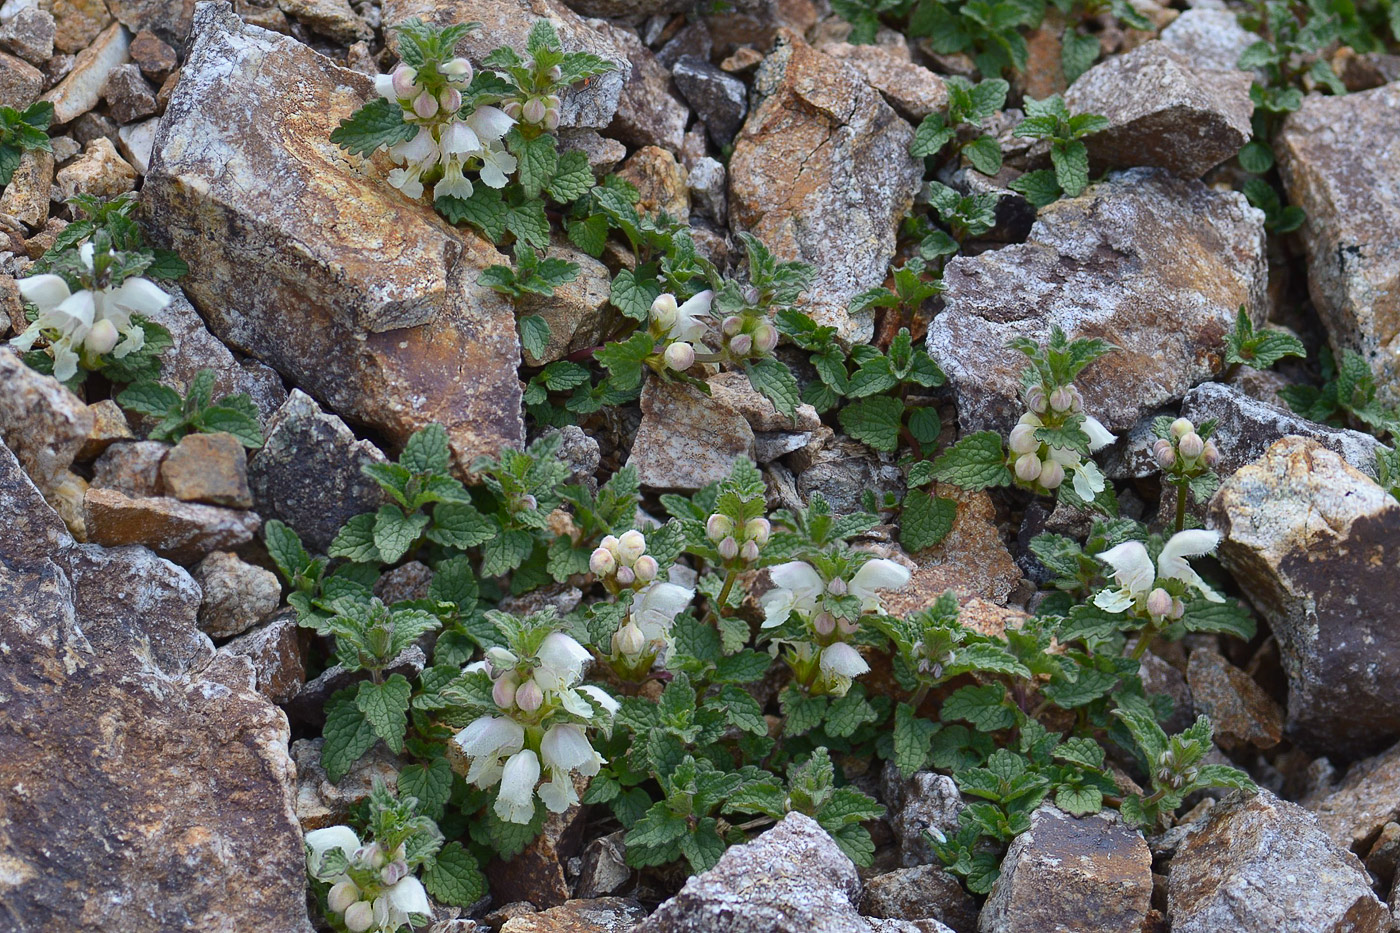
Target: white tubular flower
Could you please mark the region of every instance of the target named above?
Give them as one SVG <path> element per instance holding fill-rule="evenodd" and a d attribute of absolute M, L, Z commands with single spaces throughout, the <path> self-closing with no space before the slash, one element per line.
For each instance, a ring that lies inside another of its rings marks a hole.
<path fill-rule="evenodd" d="M 509 130 L 517 122 L 501 110 L 495 106 L 483 105 L 475 109 L 472 114 L 466 117 L 465 121 L 481 140 L 495 142 L 500 141 Z"/>
<path fill-rule="evenodd" d="M 857 571 L 848 584 L 848 592 L 860 598 L 863 612 L 879 612 L 883 609 L 875 590 L 897 590 L 903 588 L 911 578 L 911 572 L 902 565 L 892 560 L 880 558 L 867 562 Z"/>
<path fill-rule="evenodd" d="M 563 812 L 579 800 L 571 776 L 574 771 L 588 777 L 596 775 L 604 760 L 593 748 L 582 728 L 571 724 L 560 724 L 549 728 L 541 742 L 541 755 L 544 767 L 549 772 L 550 780 L 539 788 L 539 796 L 551 812 Z"/>
<path fill-rule="evenodd" d="M 1095 596 L 1094 604 L 1107 612 L 1117 613 L 1122 612 L 1131 606 L 1140 598 L 1146 598 L 1155 582 L 1156 573 L 1145 546 L 1141 542 L 1128 541 L 1098 555 L 1098 559 L 1113 568 L 1115 581 L 1120 585 L 1117 589 L 1104 589 Z"/>
<path fill-rule="evenodd" d="M 486 789 L 496 784 L 501 778 L 503 771 L 503 760 L 517 754 L 524 747 L 525 733 L 522 725 L 506 717 L 483 717 L 475 720 L 455 736 L 454 741 L 463 755 L 471 759 L 471 765 L 465 779 L 479 788 Z"/>
<path fill-rule="evenodd" d="M 1093 452 L 1113 443 L 1117 440 L 1116 436 L 1109 432 L 1104 425 L 1092 416 L 1086 416 L 1080 427 L 1089 438 L 1089 450 Z"/>
<path fill-rule="evenodd" d="M 1225 599 L 1212 590 L 1205 582 L 1188 564 L 1186 558 L 1206 555 L 1214 551 L 1220 540 L 1219 532 L 1197 529 L 1177 532 L 1164 546 L 1158 558 L 1157 565 L 1160 576 L 1181 581 L 1196 589 L 1209 602 L 1223 603 Z"/>
<path fill-rule="evenodd" d="M 525 824 L 529 822 L 534 814 L 535 787 L 540 775 L 540 763 L 534 751 L 524 749 L 513 755 L 505 764 L 500 782 L 500 788 L 493 810 L 502 821 Z"/>
<path fill-rule="evenodd" d="M 668 582 L 656 580 L 637 593 L 633 605 L 634 619 L 648 640 L 666 637 L 676 616 L 685 610 L 693 599 L 695 590 Z"/>
<path fill-rule="evenodd" d="M 396 931 L 409 922 L 409 918 L 411 914 L 431 915 L 431 908 L 424 887 L 416 877 L 408 875 L 386 889 L 382 895 L 374 901 L 374 915 L 376 923 L 382 931 Z"/>
<path fill-rule="evenodd" d="M 825 675 L 850 679 L 868 672 L 871 668 L 856 648 L 843 642 L 837 642 L 823 648 L 820 660 L 820 668 Z"/>
<path fill-rule="evenodd" d="M 583 685 L 578 687 L 576 692 L 581 693 L 598 703 L 604 710 L 608 716 L 615 715 L 620 709 L 620 703 L 603 689 L 593 685 Z"/>
<path fill-rule="evenodd" d="M 1073 487 L 1077 495 L 1087 501 L 1092 501 L 1096 495 L 1105 488 L 1106 482 L 1102 473 L 1094 462 L 1086 460 L 1081 462 L 1075 467 L 1073 475 Z"/>
<path fill-rule="evenodd" d="M 814 568 L 802 561 L 792 561 L 772 567 L 769 574 L 774 587 L 763 595 L 759 602 L 765 614 L 763 628 L 776 627 L 786 621 L 795 610 L 809 615 L 816 608 L 816 602 L 824 592 L 825 586 L 820 576 Z"/>
<path fill-rule="evenodd" d="M 376 92 L 382 97 L 393 102 L 397 102 L 399 96 L 394 86 L 393 74 L 380 74 L 375 76 L 374 81 L 374 87 Z"/>
<path fill-rule="evenodd" d="M 476 153 L 483 163 L 479 171 L 480 179 L 490 187 L 498 189 L 504 188 L 509 181 L 509 175 L 517 169 L 517 158 L 502 148 L 485 148 Z"/>
<path fill-rule="evenodd" d="M 355 851 L 360 848 L 360 840 L 353 830 L 346 826 L 340 825 L 311 831 L 305 835 L 305 843 L 310 851 L 308 855 L 308 872 L 320 881 L 337 882 L 344 878 L 343 873 L 329 874 L 324 872 L 322 864 L 325 854 L 334 849 L 340 849 L 348 862 Z"/>
<path fill-rule="evenodd" d="M 468 123 L 462 120 L 453 120 L 442 128 L 440 132 L 440 146 L 443 152 L 454 155 L 464 156 L 474 154 L 483 147 L 477 133 Z"/>
<path fill-rule="evenodd" d="M 533 679 L 546 691 L 562 692 L 569 689 L 581 678 L 585 666 L 592 656 L 584 647 L 571 637 L 560 632 L 553 632 L 545 638 L 536 656 L 538 663 Z"/>
<path fill-rule="evenodd" d="M 461 160 L 455 156 L 447 158 L 443 164 L 443 177 L 434 184 L 434 198 L 449 196 L 464 199 L 470 198 L 474 190 L 471 181 L 465 177 Z"/>
<path fill-rule="evenodd" d="M 705 290 L 692 297 L 678 307 L 674 323 L 667 329 L 667 336 L 680 341 L 694 344 L 704 336 L 706 330 L 705 319 L 709 317 L 714 295 L 713 290 Z"/>

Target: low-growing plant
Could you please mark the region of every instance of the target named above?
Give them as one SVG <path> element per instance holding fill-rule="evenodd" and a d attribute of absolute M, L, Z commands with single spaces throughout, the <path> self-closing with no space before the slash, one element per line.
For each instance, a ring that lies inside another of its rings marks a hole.
<path fill-rule="evenodd" d="M 52 144 L 47 132 L 54 115 L 54 105 L 47 101 L 37 101 L 21 112 L 9 106 L 0 106 L 0 188 L 8 186 L 26 151 L 52 151 Z"/>
<path fill-rule="evenodd" d="M 945 81 L 948 94 L 948 109 L 946 114 L 936 111 L 926 116 L 917 127 L 909 154 L 918 158 L 938 157 L 951 142 L 955 154 L 965 160 L 976 170 L 987 176 L 994 176 L 1000 171 L 1003 159 L 1001 149 L 996 137 L 986 134 L 977 135 L 987 120 L 1003 109 L 1010 84 L 999 78 L 991 78 L 975 84 L 960 76 L 950 76 Z"/>
<path fill-rule="evenodd" d="M 1279 390 L 1278 394 L 1293 411 L 1312 421 L 1349 426 L 1359 426 L 1380 436 L 1400 434 L 1400 412 L 1379 402 L 1374 374 L 1364 357 L 1349 349 L 1343 351 L 1341 362 L 1337 364 L 1329 348 L 1323 347 L 1319 354 L 1323 383 L 1321 387 L 1301 384 L 1289 385 Z"/>
<path fill-rule="evenodd" d="M 1063 196 L 1076 197 L 1083 192 L 1089 181 L 1089 165 L 1088 150 L 1082 138 L 1107 128 L 1109 120 L 1098 114 L 1071 114 L 1060 94 L 1038 101 L 1029 98 L 1025 102 L 1026 117 L 1014 129 L 1014 136 L 1048 141 L 1052 168 L 1032 171 L 1012 181 L 1010 187 L 1024 195 L 1031 204 L 1038 208 L 1053 202 Z"/>
<path fill-rule="evenodd" d="M 157 420 L 147 434 L 154 440 L 177 441 L 191 433 L 227 433 L 236 437 L 243 446 L 253 450 L 261 447 L 264 441 L 257 410 L 247 393 L 237 393 L 213 399 L 214 370 L 202 368 L 194 375 L 184 399 L 174 388 L 154 382 L 142 382 L 130 385 L 117 394 L 115 399 L 121 407 Z"/>

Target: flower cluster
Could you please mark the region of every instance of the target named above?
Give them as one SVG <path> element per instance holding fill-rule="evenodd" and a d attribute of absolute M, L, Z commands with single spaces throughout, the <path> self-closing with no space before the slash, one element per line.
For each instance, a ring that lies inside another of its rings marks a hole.
<path fill-rule="evenodd" d="M 780 629 L 773 645 L 786 644 L 787 650 L 785 657 L 797 680 L 815 694 L 845 695 L 854 678 L 870 670 L 868 663 L 849 641 L 860 632 L 861 616 L 883 612 L 877 590 L 899 590 L 910 580 L 910 570 L 895 562 L 884 558 L 866 561 L 847 578 L 850 559 L 816 560 L 822 569 L 806 561 L 792 561 L 772 567 L 769 573 L 773 587 L 758 600 L 764 613 L 763 629 Z M 793 631 L 794 620 L 799 627 Z"/>
<path fill-rule="evenodd" d="M 527 823 L 534 817 L 536 794 L 551 812 L 562 812 L 579 801 L 572 775 L 595 776 L 604 760 L 591 746 L 587 731 L 590 724 L 608 727 L 618 702 L 598 687 L 579 684 L 591 654 L 573 638 L 556 630 L 557 622 L 552 613 L 538 614 L 521 623 L 493 612 L 497 624 L 513 635 L 510 647 L 495 646 L 486 652 L 486 659 L 469 667 L 469 673 L 488 678 L 495 715 L 481 715 L 455 736 L 453 746 L 471 762 L 465 779 L 483 790 L 500 785 L 493 812 L 504 822 Z"/>
<path fill-rule="evenodd" d="M 1093 604 L 1107 612 L 1120 613 L 1129 610 L 1157 626 L 1180 619 L 1185 611 L 1184 599 L 1192 588 L 1210 602 L 1221 603 L 1225 601 L 1188 565 L 1187 558 L 1212 553 L 1221 539 L 1218 532 L 1196 529 L 1177 532 L 1163 546 L 1154 565 L 1145 545 L 1137 541 L 1127 541 L 1096 556 L 1113 568 L 1117 588 L 1105 588 L 1095 596 Z"/>
<path fill-rule="evenodd" d="M 503 102 L 502 108 L 510 117 L 552 132 L 559 126 L 561 101 L 558 93 L 537 90 L 533 91 L 522 91 L 514 97 Z M 553 65 L 544 71 L 535 83 L 543 88 L 551 88 L 563 80 L 563 69 L 558 65 Z"/>
<path fill-rule="evenodd" d="M 389 148 L 390 157 L 400 166 L 389 173 L 388 182 L 411 198 L 422 197 L 426 185 L 433 185 L 433 197 L 470 198 L 474 189 L 468 173 L 475 173 L 489 188 L 504 188 L 517 166 L 517 158 L 506 150 L 502 140 L 516 121 L 500 108 L 484 105 L 472 108 L 463 106 L 463 94 L 472 79 L 472 67 L 465 58 L 455 58 L 439 63 L 426 59 L 419 68 L 401 62 L 391 73 L 376 77 L 375 90 L 385 99 L 401 107 L 405 123 L 418 127 L 412 137 Z"/>
<path fill-rule="evenodd" d="M 430 916 L 431 909 L 424 886 L 413 874 L 406 857 L 406 845 L 401 842 L 390 852 L 386 852 L 377 841 L 364 845 L 354 831 L 346 826 L 334 826 L 306 833 L 308 872 L 314 879 L 331 884 L 327 897 L 327 905 L 351 933 L 370 931 L 393 933 L 413 918 Z"/>
<path fill-rule="evenodd" d="M 696 363 L 696 348 L 709 352 L 702 342 L 706 335 L 714 292 L 706 289 L 679 304 L 675 295 L 667 293 L 658 296 L 651 305 L 651 322 L 654 336 L 666 344 L 663 354 L 665 368 L 683 373 Z"/>
<path fill-rule="evenodd" d="M 589 568 L 612 594 L 627 588 L 639 589 L 655 580 L 660 569 L 655 558 L 645 552 L 647 545 L 643 532 L 633 529 L 620 536 L 606 535 L 590 556 Z"/>
<path fill-rule="evenodd" d="M 715 546 L 721 558 L 727 563 L 738 561 L 744 564 L 753 564 L 758 560 L 763 546 L 767 544 L 772 532 L 771 523 L 764 517 L 755 517 L 738 526 L 730 517 L 720 513 L 714 513 L 709 516 L 705 527 L 706 535 Z"/>
<path fill-rule="evenodd" d="M 1074 490 L 1082 499 L 1091 500 L 1106 487 L 1104 477 L 1087 455 L 1113 442 L 1116 438 L 1095 418 L 1083 414 L 1083 398 L 1076 386 L 1068 385 L 1049 387 L 1034 385 L 1025 394 L 1027 410 L 1009 436 L 1009 463 L 1018 484 L 1039 492 L 1052 492 L 1062 485 L 1067 475 L 1072 476 Z M 1078 435 L 1079 440 L 1087 439 L 1087 444 L 1077 449 L 1067 437 L 1070 447 L 1044 440 L 1046 433 Z"/>
<path fill-rule="evenodd" d="M 1185 418 L 1178 418 L 1170 423 L 1166 436 L 1159 438 L 1152 446 L 1153 457 L 1164 472 L 1177 475 L 1195 476 L 1214 466 L 1219 460 L 1219 452 L 1213 440 L 1204 439 L 1190 420 Z"/>
<path fill-rule="evenodd" d="M 623 622 L 613 635 L 611 644 L 613 667 L 621 676 L 644 676 L 658 659 L 664 661 L 672 645 L 671 630 L 675 617 L 688 607 L 695 595 L 694 589 L 659 579 L 660 568 L 656 558 L 646 552 L 647 545 L 642 532 L 632 529 L 619 536 L 606 535 L 590 557 L 589 566 L 610 593 L 617 594 L 629 589 L 635 594 Z"/>
<path fill-rule="evenodd" d="M 86 242 L 79 249 L 80 264 L 75 275 L 82 287 L 74 291 L 66 277 L 54 274 L 41 274 L 19 280 L 18 287 L 24 299 L 38 307 L 38 317 L 10 343 L 23 352 L 30 350 L 41 335 L 46 339 L 55 377 L 66 382 L 76 374 L 80 363 L 89 369 L 97 368 L 96 358 L 109 354 L 119 359 L 142 348 L 146 335 L 134 316 L 160 312 L 172 298 L 151 280 L 135 275 L 116 280 L 121 261 L 119 254 L 109 248 L 97 254 L 93 242 Z"/>

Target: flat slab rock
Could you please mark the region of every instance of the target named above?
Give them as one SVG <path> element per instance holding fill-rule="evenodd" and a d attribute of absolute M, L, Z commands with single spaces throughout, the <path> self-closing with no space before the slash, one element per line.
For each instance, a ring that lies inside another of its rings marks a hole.
<path fill-rule="evenodd" d="M 1400 658 L 1385 648 L 1394 641 L 1393 625 L 1400 608 L 1400 503 L 1335 453 L 1304 437 L 1288 436 L 1271 445 L 1261 457 L 1224 480 L 1209 508 L 1209 524 L 1224 533 L 1218 554 L 1255 607 L 1265 615 L 1279 643 L 1283 667 L 1289 678 L 1288 727 L 1296 739 L 1315 752 L 1352 757 L 1378 751 L 1400 736 Z"/>
<path fill-rule="evenodd" d="M 1301 230 L 1309 259 L 1308 274 L 1309 292 L 1326 328 L 1334 350 L 1351 349 L 1364 355 L 1376 376 L 1379 400 L 1390 406 L 1400 405 L 1400 83 L 1392 82 L 1376 89 L 1338 97 L 1311 96 L 1286 120 L 1275 146 L 1290 201 L 1304 208 L 1307 218 Z"/>
<path fill-rule="evenodd" d="M 949 376 L 956 394 L 962 430 L 1008 430 L 1025 409 L 1017 397 L 1026 357 L 1005 345 L 1018 335 L 1042 342 L 1056 323 L 1071 337 L 1101 337 L 1121 348 L 1087 367 L 1077 380 L 1088 410 L 1115 432 L 1129 429 L 1144 415 L 1179 399 L 1195 384 L 1211 378 L 1223 368 L 1224 342 L 1242 305 L 1257 325 L 1264 321 L 1267 278 L 1263 216 L 1238 193 L 1216 191 L 1158 169 L 1140 168 L 1112 174 L 1077 198 L 1062 200 L 1042 209 L 1026 243 L 950 262 L 945 273 L 945 308 L 929 328 L 928 350 Z"/>
<path fill-rule="evenodd" d="M 424 203 L 407 200 L 385 182 L 387 165 L 351 157 L 328 141 L 328 133 L 373 93 L 367 76 L 338 67 L 296 40 L 243 24 L 225 4 L 209 3 L 197 11 L 188 58 L 161 125 L 141 200 L 156 238 L 180 251 L 193 270 L 181 283 L 217 337 L 269 364 L 344 417 L 372 426 L 399 443 L 428 422 L 444 423 L 458 465 L 521 442 L 519 350 L 512 309 L 507 299 L 475 284 L 483 269 L 504 259 L 490 244 L 443 221 Z"/>
<path fill-rule="evenodd" d="M 131 930 L 308 933 L 302 841 L 293 808 L 293 765 L 287 754 L 289 731 L 285 715 L 252 688 L 245 659 L 216 660 L 213 645 L 195 626 L 200 591 L 186 572 L 143 549 L 75 546 L 6 448 L 0 446 L 0 498 L 7 503 L 9 520 L 0 538 L 0 697 L 0 812 L 4 813 L 5 838 L 0 887 L 7 923 L 20 930 L 114 931 Z"/>

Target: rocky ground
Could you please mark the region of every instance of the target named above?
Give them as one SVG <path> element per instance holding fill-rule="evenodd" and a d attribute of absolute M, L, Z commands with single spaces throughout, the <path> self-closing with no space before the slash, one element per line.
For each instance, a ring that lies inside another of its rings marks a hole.
<path fill-rule="evenodd" d="M 393 463 L 417 430 L 443 425 L 454 476 L 472 485 L 474 461 L 555 433 L 572 482 L 595 488 L 624 465 L 636 468 L 645 512 L 660 517 L 662 493 L 695 494 L 747 457 L 761 467 L 767 508 L 801 510 L 819 494 L 841 515 L 875 507 L 879 520 L 854 542 L 912 572 L 885 612 L 914 614 L 954 590 L 967 627 L 1004 640 L 1038 613 L 1053 578 L 1029 543 L 1045 530 L 1084 542 L 1094 517 L 1086 507 L 1016 488 L 961 490 L 944 483 L 949 526 L 933 546 L 904 549 L 898 501 L 914 493 L 907 444 L 894 453 L 860 442 L 835 413 L 803 404 L 788 418 L 735 371 L 696 364 L 710 395 L 648 373 L 639 394 L 549 428 L 527 413 L 527 385 L 547 362 L 579 360 L 632 325 L 611 301 L 614 276 L 634 258 L 618 237 L 597 257 L 571 243 L 555 210 L 551 253 L 580 267 L 553 295 L 512 298 L 477 282 L 508 251 L 384 183 L 388 164 L 349 155 L 328 139 L 398 60 L 392 24 L 481 22 L 459 48 L 474 63 L 548 19 L 569 51 L 589 51 L 613 66 L 563 95 L 558 147 L 636 185 L 640 209 L 688 220 L 697 251 L 723 271 L 744 268 L 743 232 L 816 271 L 797 306 L 849 347 L 889 347 L 904 325 L 948 377 L 906 399 L 942 420 L 918 460 L 978 431 L 1010 432 L 1025 406 L 1016 338 L 1098 337 L 1118 347 L 1078 378 L 1084 408 L 1119 438 L 1097 456 L 1124 516 L 1170 534 L 1178 493 L 1158 476 L 1153 418 L 1214 419 L 1219 488 L 1184 514 L 1222 537 L 1208 576 L 1255 620 L 1253 638 L 1171 632 L 1142 657 L 1144 688 L 1174 698 L 1168 734 L 1207 714 L 1216 729 L 1207 762 L 1244 768 L 1258 792 L 1207 790 L 1143 833 L 1112 808 L 1076 817 L 1045 799 L 1001 845 L 1001 872 L 988 892 L 972 892 L 932 851 L 926 829 L 954 836 L 971 797 L 944 767 L 904 775 L 869 752 L 835 756 L 841 779 L 877 798 L 886 816 L 866 821 L 875 853 L 860 867 L 803 811 L 765 821 L 703 872 L 628 863 L 623 823 L 601 801 L 549 816 L 540 835 L 508 860 L 471 837 L 491 892 L 468 906 L 433 903 L 434 933 L 980 931 L 1379 932 L 1400 926 L 1400 483 L 1383 472 L 1400 386 L 1400 57 L 1332 42 L 1317 53 L 1350 93 L 1311 92 L 1266 127 L 1238 57 L 1255 41 L 1228 3 L 1134 4 L 1147 29 L 1087 15 L 1102 58 L 1069 84 L 1061 61 L 1063 13 L 1022 31 L 1029 57 L 986 127 L 1006 157 L 996 174 L 909 153 L 922 120 L 949 109 L 950 79 L 977 73 L 970 55 L 941 53 L 884 25 L 863 45 L 825 0 L 354 0 L 8 0 L 0 10 L 0 106 L 52 102 L 51 150 L 24 153 L 0 199 L 1 339 L 30 325 L 16 284 L 78 218 L 68 198 L 135 193 L 144 236 L 188 263 L 170 304 L 149 317 L 170 331 L 160 380 L 183 395 L 210 369 L 213 398 L 246 393 L 262 436 L 252 446 L 217 430 L 149 440 L 156 418 L 124 408 L 101 377 L 74 392 L 0 345 L 0 922 L 13 931 L 342 930 L 308 889 L 303 833 L 356 820 L 376 778 L 395 788 L 414 751 L 375 743 L 335 782 L 322 761 L 327 699 L 366 677 L 337 663 L 331 639 L 302 626 L 266 544 L 266 522 L 285 523 L 313 554 L 328 554 L 343 524 L 389 501 L 364 468 Z M 994 212 L 906 317 L 851 302 L 915 254 L 934 173 L 961 195 L 998 194 Z M 1093 176 L 1085 191 L 1037 208 L 1013 182 L 1052 163 L 1048 144 L 1013 135 L 1025 102 L 1060 93 L 1072 111 L 1107 118 L 1085 141 Z M 1295 413 L 1288 387 L 1322 384 L 1321 351 L 1359 353 L 1362 398 Z M 1296 231 L 1245 196 L 1241 149 L 1264 132 L 1278 162 L 1266 175 L 1306 217 Z M 1310 355 L 1261 371 L 1226 358 L 1239 319 L 1298 336 Z M 602 592 L 583 570 L 523 597 L 487 580 L 481 601 L 521 613 L 552 604 L 566 614 Z M 437 567 L 412 555 L 387 564 L 373 591 L 387 604 L 427 599 Z M 386 669 L 413 678 L 441 663 L 426 637 Z M 804 387 L 818 380 L 806 353 L 785 341 L 776 351 Z M 777 682 L 753 685 L 774 736 L 782 731 Z M 868 676 L 867 695 L 904 698 L 887 661 Z M 523 350 L 516 321 L 533 314 L 548 322 L 548 342 Z M 1109 752 L 1121 789 L 1146 781 L 1132 756 Z"/>

